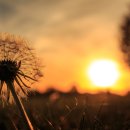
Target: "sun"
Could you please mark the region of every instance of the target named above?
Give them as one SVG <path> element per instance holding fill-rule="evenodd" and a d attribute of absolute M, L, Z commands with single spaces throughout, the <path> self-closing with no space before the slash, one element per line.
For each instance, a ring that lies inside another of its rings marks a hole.
<path fill-rule="evenodd" d="M 111 60 L 101 59 L 102 60 L 97 60 L 92 62 L 87 69 L 87 74 L 89 78 L 93 85 L 104 88 L 107 88 L 113 86 L 119 78 L 120 73 L 119 72 L 116 62 L 115 62 Z"/>

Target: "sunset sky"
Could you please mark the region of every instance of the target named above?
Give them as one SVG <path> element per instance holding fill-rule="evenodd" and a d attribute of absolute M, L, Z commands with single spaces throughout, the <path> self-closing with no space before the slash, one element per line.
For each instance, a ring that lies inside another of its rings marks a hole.
<path fill-rule="evenodd" d="M 119 48 L 119 36 L 120 34 L 119 29 L 125 15 L 128 11 L 128 7 L 130 0 L 36 0 L 14 0 L 10 1 L 6 0 L 0 0 L 0 32 L 8 32 L 14 34 L 19 35 L 29 40 L 36 51 L 39 58 L 41 59 L 42 63 L 45 67 L 43 68 L 44 78 L 41 79 L 38 86 L 38 89 L 44 91 L 47 87 L 53 86 L 57 89 L 67 91 L 71 89 L 71 85 L 72 86 L 76 85 L 79 92 L 97 92 L 98 88 L 92 86 L 89 80 L 86 75 L 86 70 L 89 65 L 93 60 L 102 59 L 110 59 L 115 61 L 119 65 L 119 69 L 121 73 L 120 79 L 116 84 L 111 90 L 113 92 L 119 94 L 123 94 L 130 89 L 128 81 L 130 81 L 128 69 L 123 61 L 121 52 Z"/>

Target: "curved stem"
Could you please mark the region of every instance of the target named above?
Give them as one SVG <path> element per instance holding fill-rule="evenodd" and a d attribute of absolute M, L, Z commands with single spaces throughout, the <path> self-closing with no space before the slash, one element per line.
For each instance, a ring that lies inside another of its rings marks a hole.
<path fill-rule="evenodd" d="M 14 86 L 13 82 L 9 81 L 6 82 L 7 86 L 8 88 L 9 86 L 9 90 L 10 89 L 14 99 L 20 112 L 21 112 L 21 115 L 23 119 L 23 121 L 25 125 L 27 130 L 34 130 L 34 129 L 28 117 L 23 105 L 21 101 L 18 97 L 14 88 Z"/>

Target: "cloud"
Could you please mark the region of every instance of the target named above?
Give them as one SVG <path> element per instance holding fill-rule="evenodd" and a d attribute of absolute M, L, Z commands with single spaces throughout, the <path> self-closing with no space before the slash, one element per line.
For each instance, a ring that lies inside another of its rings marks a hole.
<path fill-rule="evenodd" d="M 50 53 L 54 53 L 56 50 L 64 48 L 65 51 L 77 52 L 81 47 L 81 53 L 83 52 L 85 53 L 87 49 L 83 48 L 90 48 L 90 46 L 95 46 L 96 42 L 94 41 L 99 41 L 102 46 L 104 44 L 105 39 L 111 38 L 115 33 L 116 28 L 113 28 L 113 26 L 117 26 L 122 16 L 126 9 L 126 5 L 129 0 L 114 0 L 116 1 L 111 0 L 107 1 L 101 0 L 97 1 L 97 0 L 58 0 L 38 0 L 40 1 L 31 0 L 25 1 L 27 0 L 20 1 L 14 0 L 13 4 L 11 1 L 6 0 L 0 2 L 0 16 L 1 14 L 0 30 L 4 32 L 9 32 L 20 35 L 27 38 L 32 40 L 35 45 L 36 45 L 40 52 L 48 51 Z M 112 35 L 107 36 L 108 29 Z M 100 35 L 106 33 L 105 38 Z M 99 38 L 100 36 L 104 41 L 100 41 Z M 77 51 L 72 48 L 76 47 Z"/>
<path fill-rule="evenodd" d="M 130 0 L 37 0 L 14 0 L 12 1 L 4 0 L 0 2 L 0 31 L 4 32 L 8 32 L 23 36 L 32 41 L 33 44 L 39 54 L 44 60 L 45 65 L 47 66 L 46 73 L 46 84 L 55 84 L 56 80 L 59 87 L 63 84 L 70 84 L 70 82 L 78 81 L 78 79 L 83 76 L 79 73 L 85 64 L 85 61 L 87 61 L 91 55 L 101 55 L 105 56 L 109 54 L 113 57 L 119 57 L 118 52 L 119 54 L 117 39 L 117 31 L 118 29 L 124 14 L 127 12 L 127 4 Z"/>
<path fill-rule="evenodd" d="M 16 9 L 12 7 L 14 6 L 12 6 L 8 3 L 5 1 L 0 1 L 0 21 L 4 21 L 3 22 L 10 19 L 11 16 L 16 15 L 14 14 L 18 11 L 14 10 Z"/>
<path fill-rule="evenodd" d="M 20 1 L 14 0 L 14 2 L 9 1 L 5 0 L 5 1 L 0 2 L 0 11 L 1 17 L 4 22 L 2 28 L 1 26 L 1 30 L 14 31 L 14 33 L 22 33 L 29 35 L 30 32 L 32 36 L 37 34 L 37 33 L 45 36 L 49 34 L 50 37 L 54 35 L 54 37 L 59 35 L 63 37 L 73 35 L 77 35 L 75 36 L 82 34 L 86 28 L 83 28 L 83 25 L 86 26 L 88 20 L 94 17 L 98 19 L 99 18 L 103 20 L 107 19 L 108 23 L 110 22 L 114 22 L 115 21 L 122 10 L 122 6 L 126 4 L 128 0 L 114 0 L 116 1 L 108 0 L 110 1 L 98 0 L 100 1 L 94 0 L 65 0 L 59 1 L 61 0 L 40 0 L 38 1 L 32 0 L 24 1 L 26 0 Z M 73 23 L 74 25 L 76 21 L 77 23 L 77 28 L 73 27 Z M 79 26 L 78 22 L 80 22 Z"/>

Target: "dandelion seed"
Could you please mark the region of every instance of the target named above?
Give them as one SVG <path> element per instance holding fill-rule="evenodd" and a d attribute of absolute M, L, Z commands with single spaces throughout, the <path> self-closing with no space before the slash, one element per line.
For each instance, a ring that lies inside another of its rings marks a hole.
<path fill-rule="evenodd" d="M 20 111 L 23 118 L 23 122 L 25 123 L 27 130 L 33 130 L 32 124 L 31 123 L 22 104 L 19 97 L 23 96 L 27 95 L 27 94 L 30 89 L 30 85 L 36 81 L 37 81 L 37 78 L 42 76 L 42 74 L 39 68 L 39 63 L 38 65 L 37 59 L 34 54 L 32 49 L 29 48 L 27 44 L 29 43 L 23 39 L 7 33 L 1 33 L 0 36 L 0 80 L 0 95 L 2 100 L 11 102 L 14 97 L 14 99 Z"/>
<path fill-rule="evenodd" d="M 4 97 L 3 94 L 8 96 L 6 101 L 12 101 L 12 97 L 10 94 L 10 91 L 6 85 L 7 82 L 13 82 L 15 87 L 15 91 L 22 97 L 27 95 L 28 91 L 30 91 L 30 85 L 36 81 L 37 81 L 37 78 L 42 76 L 42 74 L 39 68 L 39 64 L 34 53 L 32 49 L 31 49 L 26 45 L 29 43 L 21 38 L 13 36 L 15 35 L 6 34 L 8 33 L 4 33 L 0 34 L 0 74 L 0 83 L 1 81 L 0 88 L 1 98 Z M 11 96 L 11 98 L 9 97 Z"/>

